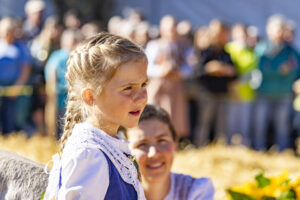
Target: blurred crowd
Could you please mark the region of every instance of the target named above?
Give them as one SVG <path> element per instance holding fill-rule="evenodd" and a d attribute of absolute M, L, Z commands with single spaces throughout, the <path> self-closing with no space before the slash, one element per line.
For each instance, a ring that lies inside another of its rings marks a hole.
<path fill-rule="evenodd" d="M 41 0 L 29 0 L 25 6 L 26 18 L 22 20 L 4 16 L 0 22 L 0 132 L 4 135 L 18 131 L 24 131 L 29 137 L 37 133 L 54 135 L 59 139 L 62 129 L 62 120 L 65 110 L 65 101 L 67 97 L 67 86 L 64 76 L 70 51 L 81 41 L 92 36 L 101 31 L 107 31 L 127 38 L 144 47 L 148 58 L 148 102 L 159 105 L 169 112 L 177 133 L 182 141 L 189 141 L 196 146 L 203 146 L 211 142 L 223 142 L 229 144 L 241 144 L 259 150 L 265 150 L 275 144 L 279 150 L 294 147 L 296 139 L 300 134 L 300 57 L 292 42 L 295 36 L 295 26 L 292 21 L 279 14 L 269 17 L 266 27 L 267 38 L 261 38 L 257 28 L 240 23 L 229 25 L 217 19 L 210 21 L 206 26 L 196 27 L 186 20 L 178 21 L 171 15 L 163 16 L 158 27 L 149 23 L 139 11 L 132 10 L 122 17 L 118 16 L 111 17 L 105 26 L 103 22 L 82 20 L 76 11 L 70 10 L 61 21 L 55 15 L 44 19 L 45 3 Z"/>

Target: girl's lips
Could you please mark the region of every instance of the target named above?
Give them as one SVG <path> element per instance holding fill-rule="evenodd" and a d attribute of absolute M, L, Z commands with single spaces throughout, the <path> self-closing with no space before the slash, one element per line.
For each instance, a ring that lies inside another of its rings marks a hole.
<path fill-rule="evenodd" d="M 135 116 L 139 116 L 140 112 L 140 110 L 136 111 L 133 111 L 129 112 L 130 114 Z"/>

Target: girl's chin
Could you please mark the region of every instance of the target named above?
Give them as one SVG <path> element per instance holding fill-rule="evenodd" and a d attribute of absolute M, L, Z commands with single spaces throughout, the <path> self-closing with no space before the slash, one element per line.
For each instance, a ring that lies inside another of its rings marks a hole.
<path fill-rule="evenodd" d="M 133 128 L 138 126 L 138 120 L 135 122 L 133 122 L 122 125 L 123 127 L 128 128 Z"/>

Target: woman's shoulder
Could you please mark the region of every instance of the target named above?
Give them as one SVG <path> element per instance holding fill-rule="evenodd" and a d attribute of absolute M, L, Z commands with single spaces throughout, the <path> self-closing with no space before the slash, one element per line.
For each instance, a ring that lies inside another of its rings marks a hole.
<path fill-rule="evenodd" d="M 179 195 L 183 195 L 187 198 L 185 199 L 193 200 L 197 199 L 198 200 L 213 200 L 214 192 L 214 187 L 212 182 L 210 178 L 205 177 L 195 178 L 188 175 L 172 173 L 172 179 L 171 177 L 174 187 L 175 191 L 180 191 L 181 189 L 181 194 Z"/>
<path fill-rule="evenodd" d="M 198 187 L 202 187 L 212 185 L 212 183 L 211 179 L 207 177 L 203 177 L 195 178 L 191 176 L 183 174 L 173 173 L 171 173 L 172 179 L 172 180 L 176 182 L 176 184 L 180 184 L 189 183 L 193 185 L 194 186 Z"/>

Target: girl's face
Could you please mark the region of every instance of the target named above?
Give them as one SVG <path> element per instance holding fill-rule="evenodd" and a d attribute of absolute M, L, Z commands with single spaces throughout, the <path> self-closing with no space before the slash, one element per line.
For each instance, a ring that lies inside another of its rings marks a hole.
<path fill-rule="evenodd" d="M 170 172 L 176 147 L 175 143 L 172 137 L 171 132 L 167 124 L 157 119 L 153 118 L 153 119 L 144 120 L 139 123 L 138 127 L 129 130 L 127 134 L 130 142 L 129 146 L 133 155 L 134 155 L 137 161 L 143 180 L 144 181 L 152 183 L 165 180 L 170 176 Z"/>
<path fill-rule="evenodd" d="M 108 132 L 111 130 L 115 134 L 117 130 L 120 125 L 129 128 L 136 126 L 138 123 L 139 118 L 147 102 L 147 90 L 146 92 L 147 77 L 146 73 L 147 69 L 147 64 L 143 59 L 138 61 L 131 61 L 119 66 L 113 77 L 106 84 L 103 88 L 99 96 L 96 98 L 94 103 L 98 110 L 96 118 L 100 124 L 100 128 L 104 128 L 104 130 Z"/>

